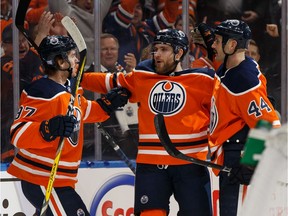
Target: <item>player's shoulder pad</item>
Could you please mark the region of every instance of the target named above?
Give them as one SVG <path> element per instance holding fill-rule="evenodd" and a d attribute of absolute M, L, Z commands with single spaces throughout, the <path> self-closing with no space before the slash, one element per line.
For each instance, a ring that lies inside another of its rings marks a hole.
<path fill-rule="evenodd" d="M 66 88 L 63 86 L 45 77 L 43 77 L 33 82 L 25 88 L 25 90 L 29 96 L 41 98 L 45 99 L 49 99 L 52 98 L 59 93 L 66 91 Z"/>
<path fill-rule="evenodd" d="M 259 77 L 261 72 L 257 69 L 258 66 L 256 62 L 249 57 L 246 57 L 244 61 L 243 61 L 236 67 L 231 69 L 225 74 L 223 78 L 221 78 L 221 81 L 229 90 L 230 91 L 235 94 L 243 93 L 257 86 L 260 82 Z"/>
<path fill-rule="evenodd" d="M 153 62 L 153 60 L 152 59 L 149 59 L 142 61 L 135 67 L 135 71 L 146 71 L 155 73 L 155 68 Z"/>
<path fill-rule="evenodd" d="M 208 76 L 212 78 L 214 77 L 215 73 L 215 71 L 214 70 L 207 67 L 203 68 L 196 68 L 186 69 L 182 71 L 175 73 L 176 77 L 177 75 L 190 74 L 200 74 Z"/>

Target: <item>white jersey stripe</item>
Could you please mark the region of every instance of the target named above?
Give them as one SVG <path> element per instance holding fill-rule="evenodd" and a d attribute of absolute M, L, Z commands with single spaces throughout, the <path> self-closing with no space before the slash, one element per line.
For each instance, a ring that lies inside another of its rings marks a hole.
<path fill-rule="evenodd" d="M 169 155 L 166 150 L 147 150 L 139 149 L 138 152 L 139 156 L 140 154 L 147 155 L 167 155 L 167 156 Z M 178 150 L 184 154 L 189 154 L 193 153 L 204 152 L 208 151 L 208 147 L 205 147 L 201 148 L 194 148 L 192 149 Z"/>
<path fill-rule="evenodd" d="M 203 137 L 207 136 L 207 131 L 203 131 L 199 133 L 187 134 L 169 134 L 170 139 L 173 140 L 190 139 Z M 139 138 L 144 140 L 145 139 L 158 139 L 158 135 L 156 134 L 139 134 Z"/>
<path fill-rule="evenodd" d="M 18 163 L 17 161 L 13 160 L 12 164 L 20 169 L 32 174 L 42 176 L 48 177 L 50 176 L 50 172 L 46 171 L 48 172 L 39 171 L 28 167 Z M 75 181 L 77 181 L 77 178 L 69 177 L 70 176 L 58 175 L 56 173 L 55 179 L 69 179 Z"/>

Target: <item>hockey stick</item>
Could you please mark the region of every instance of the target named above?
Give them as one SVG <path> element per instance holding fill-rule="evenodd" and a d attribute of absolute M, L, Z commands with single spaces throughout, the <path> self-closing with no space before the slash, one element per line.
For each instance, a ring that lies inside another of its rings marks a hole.
<path fill-rule="evenodd" d="M 161 142 L 161 143 L 166 150 L 170 156 L 183 160 L 191 162 L 195 164 L 220 170 L 221 171 L 226 172 L 230 172 L 231 168 L 212 163 L 212 162 L 200 160 L 186 155 L 179 151 L 171 141 L 167 131 L 163 115 L 161 114 L 157 114 L 154 118 L 154 123 L 157 134 Z"/>
<path fill-rule="evenodd" d="M 104 128 L 101 123 L 96 123 L 96 125 L 99 130 L 105 138 L 115 151 L 117 154 L 126 164 L 131 170 L 135 175 L 136 173 L 136 169 L 135 167 L 126 155 L 116 143 L 112 137 Z"/>
<path fill-rule="evenodd" d="M 26 13 L 29 7 L 31 0 L 20 0 L 18 5 L 15 20 L 15 24 L 16 26 L 19 30 L 25 37 L 33 47 L 37 50 L 38 50 L 38 46 L 36 44 L 28 34 L 24 27 L 24 24 Z"/>
<path fill-rule="evenodd" d="M 86 62 L 86 58 L 87 50 L 86 45 L 81 33 L 80 32 L 76 25 L 72 20 L 72 19 L 67 16 L 65 16 L 61 21 L 61 22 L 68 32 L 76 44 L 78 49 L 80 53 L 80 60 L 78 72 L 76 80 L 75 86 L 72 90 L 70 99 L 66 115 L 72 115 L 74 102 L 75 100 L 75 96 L 78 90 L 84 68 Z M 64 144 L 64 137 L 61 137 L 59 142 L 54 161 L 51 171 L 45 195 L 45 198 L 42 205 L 40 216 L 45 216 L 48 208 L 51 193 L 53 186 L 60 159 L 61 154 Z"/>

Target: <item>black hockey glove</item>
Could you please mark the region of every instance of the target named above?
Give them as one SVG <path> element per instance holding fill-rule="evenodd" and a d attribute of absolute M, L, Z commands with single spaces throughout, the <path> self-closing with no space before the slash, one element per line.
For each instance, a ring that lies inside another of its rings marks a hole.
<path fill-rule="evenodd" d="M 194 43 L 202 45 L 207 49 L 208 58 L 211 60 L 213 60 L 214 50 L 212 47 L 213 42 L 214 44 L 215 37 L 214 30 L 205 23 L 200 23 L 197 28 L 196 27 L 193 34 L 192 32 L 192 36 L 194 40 Z M 201 37 L 199 37 L 199 35 L 200 33 Z M 193 36 L 194 34 L 194 38 Z"/>
<path fill-rule="evenodd" d="M 119 107 L 123 107 L 126 103 L 127 104 L 129 98 L 131 94 L 127 89 L 121 87 L 119 88 L 115 88 L 111 90 L 105 95 L 104 95 L 100 98 L 96 100 L 98 103 L 102 108 L 102 109 L 110 115 L 113 112 Z"/>
<path fill-rule="evenodd" d="M 245 185 L 249 185 L 253 174 L 255 169 L 255 167 L 253 167 L 237 164 L 239 165 L 232 166 L 231 172 L 228 174 L 230 182 L 231 183 L 239 183 Z"/>
<path fill-rule="evenodd" d="M 43 121 L 40 126 L 40 132 L 42 136 L 44 139 L 45 140 L 49 142 L 54 140 L 59 136 L 69 137 L 72 133 L 77 120 L 76 119 L 75 115 L 69 116 L 58 115 L 48 120 Z"/>

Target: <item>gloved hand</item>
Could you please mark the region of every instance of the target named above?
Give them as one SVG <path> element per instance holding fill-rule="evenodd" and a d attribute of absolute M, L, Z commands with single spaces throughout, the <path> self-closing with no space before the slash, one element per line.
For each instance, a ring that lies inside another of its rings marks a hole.
<path fill-rule="evenodd" d="M 49 120 L 47 120 L 43 121 L 40 126 L 40 132 L 42 136 L 44 139 L 45 140 L 49 142 L 54 140 L 59 136 L 69 137 L 72 133 L 77 120 L 75 116 L 74 115 L 70 116 L 57 115 Z"/>
<path fill-rule="evenodd" d="M 231 172 L 228 175 L 229 179 L 231 183 L 239 183 L 245 185 L 249 185 L 253 174 L 255 169 L 255 167 L 253 167 L 237 164 L 239 165 L 232 166 Z"/>
<path fill-rule="evenodd" d="M 203 46 L 207 49 L 208 56 L 207 57 L 211 60 L 212 60 L 214 53 L 214 49 L 213 51 L 212 44 L 213 44 L 215 39 L 215 35 L 213 29 L 210 27 L 205 23 L 200 23 L 197 28 L 194 29 L 193 32 L 191 32 L 193 38 L 193 42 L 196 44 L 199 44 Z"/>
<path fill-rule="evenodd" d="M 113 112 L 119 107 L 123 107 L 128 101 L 128 100 L 131 95 L 131 94 L 127 89 L 120 87 L 119 88 L 115 88 L 111 90 L 105 95 L 104 95 L 100 98 L 96 100 L 101 107 L 102 107 L 102 109 L 110 115 Z"/>

